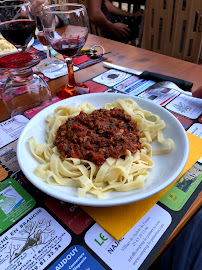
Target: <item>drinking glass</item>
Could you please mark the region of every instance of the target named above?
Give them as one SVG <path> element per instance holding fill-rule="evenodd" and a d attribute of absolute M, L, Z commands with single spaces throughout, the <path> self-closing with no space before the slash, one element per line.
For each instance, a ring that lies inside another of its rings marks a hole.
<path fill-rule="evenodd" d="M 12 44 L 18 49 L 19 49 L 24 52 L 26 49 L 28 45 L 34 36 L 34 30 L 35 32 L 36 25 L 35 21 L 30 19 L 26 18 L 26 6 L 29 4 L 22 1 L 11 1 L 7 0 L 5 1 L 0 1 L 0 32 L 4 38 Z"/>
<path fill-rule="evenodd" d="M 64 58 L 67 64 L 68 72 L 68 83 L 64 86 L 58 89 L 57 94 L 60 98 L 67 98 L 73 96 L 89 93 L 89 87 L 82 83 L 77 83 L 74 76 L 73 65 L 74 58 L 84 45 L 86 41 L 88 34 L 89 28 L 89 24 L 88 17 L 86 9 L 84 5 L 78 4 L 69 3 L 67 4 L 57 4 L 44 6 L 42 10 L 42 22 L 45 35 L 48 42 L 54 50 L 63 55 Z"/>
<path fill-rule="evenodd" d="M 49 69 L 49 72 L 55 72 L 61 69 L 65 66 L 65 62 L 63 65 L 62 61 L 52 56 L 51 51 L 51 46 L 49 45 L 47 40 L 44 34 L 42 25 L 41 20 L 41 15 L 39 12 L 35 13 L 35 8 L 31 5 L 33 4 L 29 2 L 26 8 L 29 18 L 35 21 L 36 23 L 36 27 L 35 34 L 38 40 L 44 48 L 46 51 L 46 56 L 47 60 L 45 63 L 41 64 L 40 65 L 40 69 Z"/>
<path fill-rule="evenodd" d="M 37 74 L 33 72 L 32 68 L 39 63 L 41 59 L 38 55 L 30 53 L 25 52 L 17 53 L 14 56 L 11 54 L 4 56 L 0 58 L 0 70 L 10 73 L 4 85 L 2 93 L 2 99 L 8 111 L 12 117 L 16 115 L 21 114 L 26 110 L 35 108 L 37 106 L 41 106 L 40 110 L 51 104 L 52 96 L 49 88 L 47 84 L 42 77 Z"/>

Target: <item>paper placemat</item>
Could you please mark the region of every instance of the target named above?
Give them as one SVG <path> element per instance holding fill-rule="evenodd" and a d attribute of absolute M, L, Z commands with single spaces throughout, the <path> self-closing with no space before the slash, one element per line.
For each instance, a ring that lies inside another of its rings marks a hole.
<path fill-rule="evenodd" d="M 165 189 L 158 193 L 144 200 L 136 202 L 131 204 L 119 206 L 109 207 L 95 207 L 81 206 L 94 220 L 110 234 L 117 240 L 119 240 L 140 220 L 159 200 L 176 182 L 187 170 L 189 170 L 202 155 L 201 148 L 202 150 L 202 139 L 192 134 L 187 132 L 187 134 L 191 151 L 190 151 L 187 163 L 186 163 L 185 167 L 177 179 L 170 185 Z"/>

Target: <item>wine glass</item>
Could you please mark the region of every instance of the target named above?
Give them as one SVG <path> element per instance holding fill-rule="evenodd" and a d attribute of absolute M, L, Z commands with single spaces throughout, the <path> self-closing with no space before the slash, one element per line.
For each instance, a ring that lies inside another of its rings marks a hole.
<path fill-rule="evenodd" d="M 39 110 L 40 110 L 51 104 L 52 98 L 50 89 L 45 80 L 36 73 L 34 73 L 32 68 L 38 64 L 41 59 L 38 55 L 26 52 L 15 53 L 15 57 L 11 54 L 5 55 L 7 56 L 0 57 L 0 70 L 10 73 L 4 85 L 2 93 L 2 98 L 5 105 L 12 118 L 13 117 L 20 114 L 29 109 L 36 110 L 35 107 L 40 106 Z"/>
<path fill-rule="evenodd" d="M 45 63 L 41 64 L 40 65 L 40 69 L 48 69 L 50 73 L 55 72 L 61 69 L 65 66 L 65 62 L 63 65 L 62 61 L 52 56 L 51 51 L 51 47 L 48 43 L 48 42 L 44 34 L 42 25 L 41 20 L 41 12 L 38 11 L 36 12 L 34 7 L 30 1 L 26 7 L 26 8 L 29 18 L 35 21 L 36 23 L 36 27 L 35 34 L 38 40 L 46 51 L 46 56 L 47 60 Z"/>
<path fill-rule="evenodd" d="M 44 6 L 42 10 L 42 22 L 45 35 L 48 42 L 56 52 L 62 54 L 67 64 L 68 72 L 68 84 L 58 89 L 57 94 L 62 99 L 78 95 L 85 94 L 89 92 L 89 87 L 82 83 L 76 83 L 74 75 L 73 64 L 74 58 L 84 45 L 86 41 L 88 34 L 89 28 L 89 24 L 87 12 L 85 6 L 80 4 L 69 3 L 67 4 L 57 4 Z"/>
<path fill-rule="evenodd" d="M 12 44 L 18 49 L 19 49 L 23 52 L 26 50 L 28 45 L 34 36 L 34 32 L 36 27 L 36 25 L 35 21 L 30 19 L 26 18 L 26 6 L 29 4 L 22 1 L 11 1 L 7 0 L 5 1 L 0 1 L 0 32 L 4 38 Z"/>

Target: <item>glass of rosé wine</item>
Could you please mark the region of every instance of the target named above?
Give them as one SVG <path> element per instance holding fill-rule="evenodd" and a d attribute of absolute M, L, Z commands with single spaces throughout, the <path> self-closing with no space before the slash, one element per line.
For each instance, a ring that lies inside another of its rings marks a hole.
<path fill-rule="evenodd" d="M 77 54 L 82 48 L 86 42 L 89 30 L 89 22 L 87 12 L 85 6 L 80 4 L 69 3 L 67 4 L 57 4 L 44 6 L 42 10 L 42 21 L 44 33 L 46 38 L 48 42 L 54 50 L 61 54 L 64 58 L 67 64 L 68 72 L 68 83 L 57 90 L 57 95 L 62 99 L 78 95 L 85 94 L 89 92 L 89 87 L 83 83 L 77 83 L 75 79 L 74 74 L 73 65 L 74 59 Z"/>
<path fill-rule="evenodd" d="M 46 38 L 44 34 L 44 33 L 41 20 L 42 20 L 42 11 L 36 10 L 34 6 L 33 6 L 31 2 L 28 2 L 28 4 L 26 7 L 26 8 L 28 15 L 29 18 L 35 21 L 36 25 L 35 35 L 40 43 L 46 51 L 46 56 L 47 60 L 42 64 L 42 62 L 39 67 L 41 69 L 48 69 L 50 73 L 55 72 L 63 68 L 66 65 L 62 61 L 57 58 L 52 56 L 51 51 L 51 47 Z"/>

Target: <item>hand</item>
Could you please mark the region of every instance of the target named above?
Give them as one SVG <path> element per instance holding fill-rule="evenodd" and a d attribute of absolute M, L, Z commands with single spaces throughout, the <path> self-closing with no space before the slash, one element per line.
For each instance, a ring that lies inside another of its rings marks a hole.
<path fill-rule="evenodd" d="M 125 38 L 129 37 L 130 31 L 130 30 L 127 25 L 126 25 L 122 23 L 114 23 L 112 29 L 113 34 L 117 37 L 120 38 Z"/>
<path fill-rule="evenodd" d="M 192 96 L 198 98 L 202 98 L 202 86 L 201 86 L 198 88 L 194 91 L 193 90 Z"/>
<path fill-rule="evenodd" d="M 32 8 L 31 13 L 32 11 L 35 16 L 40 16 L 41 14 L 43 5 L 48 5 L 49 1 L 48 3 L 48 0 L 29 0 L 30 4 L 31 2 Z"/>
<path fill-rule="evenodd" d="M 141 10 L 143 9 L 139 10 L 132 14 L 132 16 L 137 17 L 139 17 L 143 15 L 143 10 Z"/>

